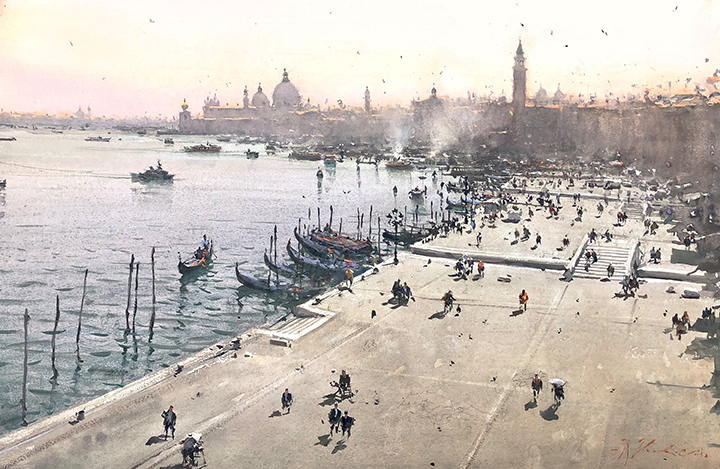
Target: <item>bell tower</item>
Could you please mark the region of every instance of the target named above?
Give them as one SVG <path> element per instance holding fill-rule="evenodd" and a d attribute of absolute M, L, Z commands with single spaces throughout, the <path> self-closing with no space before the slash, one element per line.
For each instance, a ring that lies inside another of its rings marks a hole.
<path fill-rule="evenodd" d="M 513 111 L 513 116 L 517 119 L 521 114 L 525 106 L 526 96 L 526 74 L 527 70 L 525 66 L 525 58 L 520 39 L 515 56 L 515 64 L 513 68 L 513 101 L 512 105 Z"/>

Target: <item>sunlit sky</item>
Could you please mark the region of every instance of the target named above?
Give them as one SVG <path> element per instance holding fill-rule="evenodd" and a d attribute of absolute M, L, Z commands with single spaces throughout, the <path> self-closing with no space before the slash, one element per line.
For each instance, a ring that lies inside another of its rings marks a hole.
<path fill-rule="evenodd" d="M 374 106 L 408 104 L 412 98 L 426 98 L 434 83 L 441 97 L 466 97 L 468 92 L 511 96 L 513 55 L 521 37 L 528 67 L 528 90 L 532 95 L 541 84 L 551 95 L 558 86 L 567 94 L 623 95 L 662 85 L 665 93 L 671 81 L 673 94 L 698 85 L 707 88 L 706 78 L 720 67 L 720 1 L 704 0 L 603 1 L 527 0 L 516 1 L 328 0 L 240 2 L 236 0 L 44 0 L 4 0 L 0 9 L 0 108 L 6 111 L 72 111 L 90 106 L 94 116 L 174 116 L 186 97 L 194 114 L 200 112 L 204 97 L 216 93 L 221 103 L 240 104 L 245 84 L 253 94 L 260 82 L 269 97 L 286 67 L 304 99 L 323 108 L 340 100 L 349 105 L 361 105 L 365 86 L 370 88 Z"/>

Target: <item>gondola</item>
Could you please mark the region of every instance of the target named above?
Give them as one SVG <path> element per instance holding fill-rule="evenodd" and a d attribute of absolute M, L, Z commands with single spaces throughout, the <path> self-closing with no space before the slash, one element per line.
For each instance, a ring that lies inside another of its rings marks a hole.
<path fill-rule="evenodd" d="M 342 252 L 363 253 L 370 253 L 373 251 L 373 247 L 369 240 L 358 240 L 327 230 L 321 231 L 313 231 L 308 234 L 307 238 L 319 244 Z"/>
<path fill-rule="evenodd" d="M 247 149 L 245 153 L 247 158 L 250 159 L 254 159 L 259 157 L 259 152 L 250 150 L 251 149 Z"/>
<path fill-rule="evenodd" d="M 324 261 L 303 256 L 295 249 L 291 246 L 291 242 L 288 240 L 287 250 L 290 257 L 295 264 L 300 265 L 311 270 L 326 272 L 337 273 L 344 272 L 346 268 L 354 269 L 358 267 L 358 264 L 352 261 Z"/>
<path fill-rule="evenodd" d="M 324 287 L 306 287 L 306 288 L 293 285 L 276 285 L 268 281 L 257 279 L 251 276 L 240 273 L 237 262 L 235 266 L 236 277 L 241 284 L 252 289 L 268 292 L 283 292 L 291 294 L 301 298 L 308 298 L 320 294 L 325 290 Z"/>
<path fill-rule="evenodd" d="M 329 258 L 333 259 L 344 258 L 350 258 L 354 259 L 366 257 L 366 253 L 361 250 L 347 249 L 349 248 L 334 246 L 332 247 L 326 243 L 322 244 L 318 242 L 313 238 L 303 236 L 298 233 L 297 228 L 295 228 L 294 233 L 295 237 L 302 246 L 305 249 L 313 255 L 323 258 Z"/>
<path fill-rule="evenodd" d="M 419 241 L 423 239 L 429 235 L 429 230 L 425 229 L 421 229 L 417 231 L 402 230 L 397 233 L 393 232 L 395 231 L 384 230 L 382 235 L 384 240 L 391 242 L 395 242 L 408 245 Z"/>
<path fill-rule="evenodd" d="M 294 269 L 284 264 L 275 263 L 268 255 L 266 251 L 264 254 L 264 261 L 266 266 L 274 273 L 282 275 L 289 277 L 298 277 L 296 276 L 307 277 L 301 274 Z"/>
<path fill-rule="evenodd" d="M 195 253 L 188 259 L 183 261 L 179 253 L 178 252 L 179 261 L 178 266 L 179 272 L 183 275 L 199 271 L 206 268 L 212 262 L 213 250 L 213 243 L 210 239 L 208 250 L 199 258 Z"/>

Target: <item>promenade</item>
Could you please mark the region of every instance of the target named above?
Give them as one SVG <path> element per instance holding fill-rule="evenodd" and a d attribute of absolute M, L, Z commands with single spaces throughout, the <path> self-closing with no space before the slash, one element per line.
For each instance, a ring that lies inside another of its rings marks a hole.
<path fill-rule="evenodd" d="M 496 228 L 482 227 L 483 242 L 476 248 L 475 233 L 449 236 L 417 247 L 435 250 L 437 257 L 403 252 L 398 265 L 383 263 L 376 274 L 357 276 L 351 290 L 334 290 L 317 304 L 308 303 L 299 310 L 313 316 L 305 330 L 279 325 L 271 331 L 254 331 L 205 351 L 174 368 L 165 369 L 129 386 L 0 438 L 0 468 L 180 468 L 181 458 L 178 443 L 187 432 L 203 433 L 207 468 L 299 468 L 336 466 L 365 468 L 596 467 L 717 467 L 720 457 L 717 415 L 709 413 L 717 399 L 709 385 L 714 362 L 684 353 L 697 333 L 692 331 L 678 341 L 671 332 L 671 315 L 687 311 L 693 321 L 714 298 L 685 299 L 665 291 L 672 284 L 678 292 L 694 283 L 648 278 L 635 297 L 617 298 L 619 273 L 611 282 L 579 277 L 570 282 L 562 281 L 562 269 L 489 263 L 484 278 L 457 279 L 454 275 L 454 255 L 530 258 L 550 264 L 569 261 L 592 226 L 600 233 L 615 222 L 616 200 L 599 219 L 593 209 L 582 222 L 573 223 L 568 202 L 557 221 L 538 211 L 529 224 L 533 239 L 512 245 L 514 225 L 497 222 Z M 673 242 L 664 230 L 653 238 L 643 237 L 642 221 L 630 219 L 624 227 L 614 227 L 617 244 L 638 238 L 642 245 Z M 335 401 L 357 421 L 350 437 L 329 433 L 328 413 Z M 355 397 L 338 400 L 328 382 L 337 379 L 342 368 L 350 372 Z M 404 306 L 389 304 L 391 285 L 398 279 L 411 285 L 415 300 Z M 175 440 L 163 440 L 161 412 L 172 404 L 179 415 Z M 566 400 L 554 408 L 548 382 L 551 377 L 566 380 Z M 460 308 L 443 316 L 441 296 L 451 288 Z M 534 405 L 529 381 L 538 371 L 546 387 Z M 295 401 L 289 414 L 279 412 L 283 389 L 291 390 Z M 517 315 L 518 294 L 524 288 L 530 295 L 528 311 Z M 270 344 L 272 336 L 291 338 L 291 347 Z M 569 250 L 556 251 L 565 233 L 572 239 Z M 68 423 L 79 409 L 86 409 L 85 419 L 73 425 Z M 540 247 L 530 250 L 536 231 L 544 236 Z M 658 265 L 680 273 L 689 266 Z"/>

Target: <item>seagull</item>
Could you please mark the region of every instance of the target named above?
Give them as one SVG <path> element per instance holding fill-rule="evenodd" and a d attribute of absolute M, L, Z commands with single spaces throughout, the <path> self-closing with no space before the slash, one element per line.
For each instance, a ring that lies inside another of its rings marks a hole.
<path fill-rule="evenodd" d="M 72 40 L 71 42 L 70 40 L 70 45 L 73 46 Z"/>
<path fill-rule="evenodd" d="M 155 21 L 151 19 L 149 19 L 150 23 L 155 23 Z"/>

